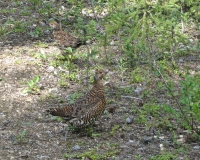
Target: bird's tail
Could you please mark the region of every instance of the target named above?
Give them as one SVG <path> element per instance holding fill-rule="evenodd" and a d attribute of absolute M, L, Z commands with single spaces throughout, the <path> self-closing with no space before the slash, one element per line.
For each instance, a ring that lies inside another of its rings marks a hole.
<path fill-rule="evenodd" d="M 68 105 L 68 106 L 60 108 L 51 108 L 47 110 L 46 111 L 50 114 L 54 116 L 67 117 L 72 117 L 73 109 L 74 108 L 70 105 Z"/>

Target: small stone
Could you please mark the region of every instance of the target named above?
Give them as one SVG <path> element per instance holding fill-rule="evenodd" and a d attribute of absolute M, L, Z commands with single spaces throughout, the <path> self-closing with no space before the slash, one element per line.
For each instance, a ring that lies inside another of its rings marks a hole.
<path fill-rule="evenodd" d="M 142 152 L 146 149 L 144 148 L 138 148 L 137 150 L 141 152 Z"/>
<path fill-rule="evenodd" d="M 80 146 L 79 145 L 75 145 L 72 149 L 72 151 L 75 151 L 80 150 Z"/>
<path fill-rule="evenodd" d="M 129 124 L 133 123 L 133 116 L 129 116 L 126 120 L 127 123 Z"/>
<path fill-rule="evenodd" d="M 200 148 L 200 146 L 194 146 L 193 148 L 197 150 L 199 150 Z"/>
<path fill-rule="evenodd" d="M 129 147 L 126 145 L 122 145 L 118 147 L 122 149 L 124 149 Z"/>
<path fill-rule="evenodd" d="M 39 14 L 36 13 L 31 16 L 34 18 L 39 18 Z"/>
<path fill-rule="evenodd" d="M 44 90 L 46 88 L 44 86 L 40 86 L 40 90 Z"/>
<path fill-rule="evenodd" d="M 51 18 L 47 21 L 49 22 L 56 21 L 52 18 Z"/>
<path fill-rule="evenodd" d="M 16 2 L 12 2 L 11 4 L 14 8 L 16 6 Z"/>
<path fill-rule="evenodd" d="M 53 72 L 54 71 L 54 67 L 53 66 L 49 66 L 47 70 L 47 72 Z"/>
<path fill-rule="evenodd" d="M 191 42 L 195 41 L 193 39 L 189 39 L 190 43 Z"/>
<path fill-rule="evenodd" d="M 51 93 L 58 93 L 59 89 L 58 91 L 58 88 L 53 88 L 48 91 Z"/>
<path fill-rule="evenodd" d="M 179 139 L 178 137 L 177 142 L 182 143 L 186 142 L 185 141 L 185 139 L 183 135 L 179 135 Z"/>
<path fill-rule="evenodd" d="M 8 149 L 12 148 L 11 147 L 7 145 L 3 148 Z"/>
<path fill-rule="evenodd" d="M 134 92 L 138 94 L 142 91 L 143 91 L 143 88 L 138 86 L 137 87 L 134 91 Z"/>
<path fill-rule="evenodd" d="M 66 100 L 70 100 L 70 97 L 72 96 L 68 95 L 65 97 Z"/>
<path fill-rule="evenodd" d="M 114 46 L 115 44 L 114 40 L 113 42 L 112 40 L 110 43 L 111 46 Z"/>
<path fill-rule="evenodd" d="M 17 140 L 16 141 L 16 136 L 12 134 L 8 137 L 9 142 L 10 141 L 16 142 Z"/>
<path fill-rule="evenodd" d="M 125 136 L 125 134 L 122 134 L 121 133 L 120 138 L 124 138 Z"/>
<path fill-rule="evenodd" d="M 109 106 L 108 111 L 109 113 L 114 114 L 116 109 L 116 107 L 114 106 L 110 107 Z"/>
<path fill-rule="evenodd" d="M 45 30 L 44 33 L 45 35 L 49 35 L 50 33 L 50 31 L 49 30 Z"/>
<path fill-rule="evenodd" d="M 164 140 L 166 138 L 164 136 L 160 136 L 159 138 L 160 140 Z"/>
<path fill-rule="evenodd" d="M 65 8 L 66 7 L 62 6 L 59 8 L 59 13 L 60 15 L 64 14 Z"/>
<path fill-rule="evenodd" d="M 44 27 L 45 25 L 45 23 L 41 21 L 40 20 L 39 24 Z"/>
<path fill-rule="evenodd" d="M 129 140 L 129 143 L 134 143 L 134 140 Z"/>
<path fill-rule="evenodd" d="M 4 126 L 6 126 L 11 122 L 8 120 L 4 120 L 3 122 Z"/>
<path fill-rule="evenodd" d="M 56 71 L 54 71 L 54 75 L 57 75 L 59 73 Z"/>
<path fill-rule="evenodd" d="M 45 156 L 37 155 L 37 159 L 49 159 L 50 157 L 49 156 Z"/>
<path fill-rule="evenodd" d="M 179 60 L 179 63 L 184 63 L 184 61 L 181 57 Z"/>
<path fill-rule="evenodd" d="M 11 45 L 9 44 L 13 44 L 13 41 L 5 41 L 7 42 L 5 43 L 9 45 L 8 47 Z"/>
<path fill-rule="evenodd" d="M 87 39 L 86 44 L 90 44 L 91 42 L 92 41 L 88 40 Z"/>
<path fill-rule="evenodd" d="M 116 157 L 115 160 L 120 160 L 124 158 L 121 157 Z"/>
<path fill-rule="evenodd" d="M 34 29 L 35 28 L 37 27 L 37 24 L 34 24 L 32 25 Z"/>
<path fill-rule="evenodd" d="M 160 150 L 162 151 L 165 150 L 164 145 L 162 144 L 158 145 L 160 146 Z"/>
<path fill-rule="evenodd" d="M 152 140 L 154 138 L 145 136 L 143 139 L 144 140 L 143 143 L 145 144 L 149 144 Z"/>

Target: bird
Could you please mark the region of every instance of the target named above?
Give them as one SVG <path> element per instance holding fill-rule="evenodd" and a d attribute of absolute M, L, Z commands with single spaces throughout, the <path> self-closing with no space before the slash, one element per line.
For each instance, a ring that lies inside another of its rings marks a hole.
<path fill-rule="evenodd" d="M 73 36 L 68 32 L 63 31 L 61 25 L 62 24 L 58 25 L 59 24 L 55 21 L 53 21 L 49 23 L 50 27 L 53 28 L 53 33 L 54 39 L 59 47 L 62 49 L 69 47 L 75 48 L 79 46 L 80 46 L 81 42 L 80 39 Z"/>
<path fill-rule="evenodd" d="M 47 112 L 54 116 L 59 116 L 69 121 L 70 125 L 76 127 L 81 128 L 85 126 L 87 126 L 94 123 L 103 113 L 105 109 L 106 103 L 106 99 L 103 82 L 102 81 L 105 76 L 108 72 L 108 71 L 101 69 L 96 69 L 95 72 L 94 78 L 93 87 L 85 96 L 75 101 L 74 104 L 68 104 L 67 106 L 59 108 L 51 108 L 47 110 Z"/>

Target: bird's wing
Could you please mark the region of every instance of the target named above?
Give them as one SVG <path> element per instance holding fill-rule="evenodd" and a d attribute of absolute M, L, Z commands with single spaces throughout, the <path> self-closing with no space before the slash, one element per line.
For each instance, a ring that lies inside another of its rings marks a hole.
<path fill-rule="evenodd" d="M 91 109 L 92 107 L 96 105 L 101 101 L 98 97 L 90 99 L 89 96 L 88 98 L 78 99 L 80 100 L 76 101 L 74 107 L 75 105 L 72 115 L 74 117 L 79 118 L 83 115 L 87 113 L 87 111 Z"/>
<path fill-rule="evenodd" d="M 46 111 L 51 114 L 51 115 L 56 116 L 64 117 L 68 119 L 73 118 L 79 118 L 86 113 L 89 109 L 97 104 L 100 100 L 99 98 L 94 98 L 90 99 L 89 97 L 87 98 L 83 98 L 78 100 L 73 104 L 68 104 L 67 106 L 59 108 L 51 108 L 47 110 Z"/>
<path fill-rule="evenodd" d="M 91 108 L 84 114 L 79 118 L 75 118 L 70 121 L 70 124 L 73 126 L 78 127 L 85 126 L 89 124 L 94 122 L 96 120 L 101 116 L 105 109 L 105 103 L 102 103 L 104 102 L 100 100 L 98 103 L 97 102 L 95 106 L 94 104 L 92 108 Z"/>

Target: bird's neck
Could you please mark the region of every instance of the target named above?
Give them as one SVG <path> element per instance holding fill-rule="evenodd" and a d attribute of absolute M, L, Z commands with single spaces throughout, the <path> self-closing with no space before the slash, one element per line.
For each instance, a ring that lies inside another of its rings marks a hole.
<path fill-rule="evenodd" d="M 96 85 L 103 85 L 102 80 L 97 79 L 99 80 L 95 79 L 94 79 L 93 85 L 95 86 Z"/>

